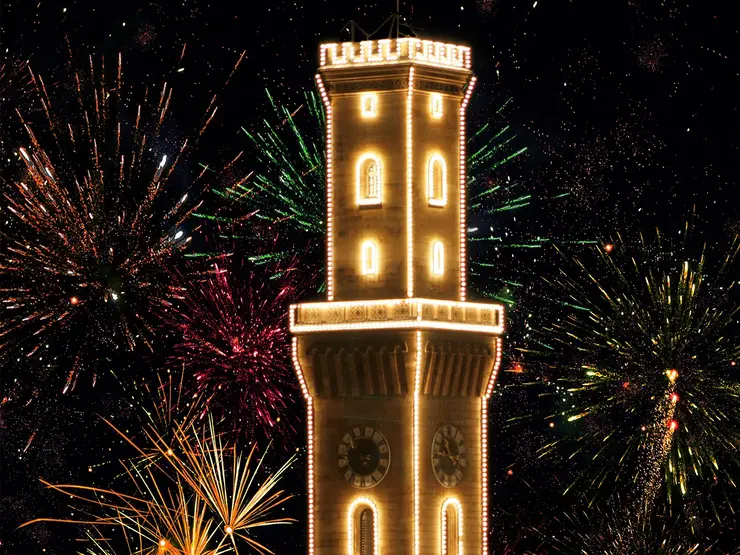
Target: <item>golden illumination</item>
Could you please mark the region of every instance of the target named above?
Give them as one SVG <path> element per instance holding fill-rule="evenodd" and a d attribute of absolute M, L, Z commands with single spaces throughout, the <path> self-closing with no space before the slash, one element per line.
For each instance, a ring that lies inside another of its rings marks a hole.
<path fill-rule="evenodd" d="M 419 539 L 420 535 L 419 522 L 420 509 L 419 502 L 420 487 L 419 472 L 419 422 L 422 356 L 422 331 L 416 331 L 416 352 L 414 376 L 413 417 L 413 496 L 413 507 L 414 515 L 413 528 L 414 532 L 413 555 L 419 555 Z"/>
<path fill-rule="evenodd" d="M 291 306 L 289 314 L 291 333 L 300 333 L 369 329 L 440 329 L 479 332 L 491 335 L 499 335 L 504 332 L 503 305 L 450 301 L 435 299 L 427 299 L 413 298 L 315 303 L 307 303 Z"/>
<path fill-rule="evenodd" d="M 500 368 L 502 356 L 502 342 L 501 338 L 495 338 L 493 346 L 495 350 L 495 359 L 493 369 L 486 388 L 485 393 L 481 401 L 481 513 L 482 555 L 488 555 L 488 424 L 487 417 L 489 400 L 492 394 L 498 372 Z"/>
<path fill-rule="evenodd" d="M 406 137 L 407 175 L 406 192 L 407 214 L 407 297 L 413 297 L 414 291 L 414 263 L 413 256 L 414 252 L 413 245 L 413 111 L 412 113 L 413 101 L 414 71 L 413 65 L 409 70 L 406 111 Z"/>
<path fill-rule="evenodd" d="M 356 166 L 356 197 L 358 205 L 380 205 L 382 202 L 382 171 L 381 162 L 378 156 L 373 153 L 364 153 L 358 160 Z"/>
<path fill-rule="evenodd" d="M 466 126 L 466 109 L 475 86 L 476 81 L 476 77 L 471 77 L 460 108 L 459 117 L 459 179 L 460 203 L 459 222 L 460 258 L 459 262 L 460 282 L 460 301 L 465 301 L 467 297 L 467 244 L 466 199 L 466 142 L 465 138 Z"/>
<path fill-rule="evenodd" d="M 327 276 L 328 302 L 299 304 L 290 307 L 290 331 L 295 334 L 373 330 L 413 330 L 415 343 L 412 407 L 412 476 L 413 546 L 411 555 L 419 555 L 425 550 L 441 539 L 439 552 L 444 555 L 464 555 L 462 499 L 466 504 L 467 532 L 477 546 L 477 519 L 480 506 L 482 554 L 488 555 L 488 405 L 501 363 L 502 343 L 499 337 L 504 331 L 504 310 L 502 305 L 466 302 L 467 298 L 467 165 L 466 119 L 468 106 L 477 80 L 470 75 L 471 53 L 468 47 L 408 37 L 367 41 L 323 44 L 320 48 L 321 74 L 332 81 L 351 81 L 353 68 L 391 64 L 409 65 L 405 109 L 406 183 L 406 289 L 394 299 L 334 301 L 334 254 L 332 218 L 332 104 L 317 76 L 327 116 Z M 445 330 L 483 334 L 492 340 L 493 369 L 481 399 L 481 504 L 465 495 L 434 498 L 432 506 L 421 506 L 420 435 L 427 416 L 421 414 L 423 375 L 425 330 Z M 389 185 L 400 151 L 386 152 L 374 143 L 366 143 L 363 148 L 378 148 L 378 152 L 351 151 L 344 186 L 352 187 L 350 179 L 355 178 L 356 207 L 387 204 L 394 194 Z M 347 507 L 347 554 L 358 555 L 359 515 L 363 515 L 361 536 L 367 539 L 366 532 L 374 534 L 373 555 L 392 549 L 390 545 L 380 546 L 377 498 L 359 497 L 342 502 L 340 511 Z M 352 265 L 359 263 L 360 275 L 378 276 L 382 246 L 386 258 L 392 246 L 371 230 L 349 245 Z M 414 134 L 414 111 L 431 125 L 450 125 L 458 134 L 458 160 L 441 144 L 415 153 Z M 315 541 L 314 472 L 314 416 L 312 402 L 298 362 L 296 338 L 293 342 L 294 364 L 308 405 L 309 453 L 309 555 L 322 550 Z M 422 278 L 442 283 L 446 265 L 459 268 L 459 296 L 456 301 L 415 298 L 415 271 L 422 271 Z M 414 218 L 426 216 L 430 210 L 449 210 L 458 211 L 458 220 L 451 229 L 440 229 L 430 237 L 415 237 L 415 225 L 431 225 Z M 369 92 L 347 87 L 354 119 L 378 117 L 380 91 Z M 453 90 L 424 86 L 415 71 L 424 65 L 446 69 L 433 74 L 466 84 L 453 102 Z M 423 537 L 420 521 L 429 513 L 431 527 L 441 508 L 441 520 L 437 535 L 425 525 Z M 425 177 L 427 205 L 422 198 Z M 402 513 L 412 507 L 392 507 Z M 391 261 L 383 259 L 385 273 Z M 370 510 L 373 516 L 372 532 L 369 525 Z M 326 547 L 336 549 L 328 537 Z M 458 225 L 458 238 L 454 238 L 454 226 Z M 332 533 L 320 527 L 319 534 Z M 454 187 L 459 186 L 459 201 Z M 460 120 L 454 121 L 456 110 Z M 370 276 L 365 283 L 374 283 Z M 414 156 L 419 158 L 414 168 Z"/>
<path fill-rule="evenodd" d="M 315 551 L 315 535 L 314 480 L 314 419 L 313 404 L 298 356 L 298 340 L 295 336 L 292 340 L 292 360 L 301 391 L 307 405 L 307 414 L 306 418 L 307 426 L 307 449 L 308 453 L 307 462 L 308 494 L 308 555 L 314 555 Z"/>
<path fill-rule="evenodd" d="M 334 266 L 333 243 L 333 115 L 332 106 L 321 77 L 318 73 L 315 77 L 321 98 L 325 108 L 326 116 L 326 198 L 327 220 L 327 234 L 326 238 L 327 252 L 327 300 L 332 301 L 334 297 Z"/>
<path fill-rule="evenodd" d="M 347 528 L 348 534 L 347 555 L 358 555 L 356 548 L 357 542 L 355 536 L 355 523 L 357 511 L 361 511 L 365 508 L 369 508 L 373 513 L 373 555 L 379 555 L 379 531 L 380 527 L 379 518 L 379 512 L 377 506 L 373 500 L 367 497 L 361 497 L 356 499 L 350 504 L 347 515 Z"/>
<path fill-rule="evenodd" d="M 441 509 L 441 555 L 463 555 L 463 523 L 462 506 L 458 499 L 454 498 L 447 498 L 443 503 Z M 450 532 L 447 527 L 447 512 L 450 507 L 453 510 L 456 517 L 458 543 L 456 552 L 448 550 L 447 534 Z"/>
<path fill-rule="evenodd" d="M 361 108 L 361 113 L 363 117 L 375 117 L 377 114 L 377 95 L 374 93 L 365 93 L 360 96 Z"/>
<path fill-rule="evenodd" d="M 320 64 L 321 68 L 344 67 L 351 65 L 381 65 L 396 63 L 400 61 L 412 61 L 417 64 L 448 68 L 456 70 L 469 70 L 471 66 L 471 51 L 470 47 L 411 37 L 364 41 L 358 42 L 330 43 L 320 45 Z"/>
<path fill-rule="evenodd" d="M 441 94 L 437 93 L 432 93 L 430 96 L 430 112 L 431 116 L 435 119 L 440 119 L 443 115 L 443 98 Z"/>
<path fill-rule="evenodd" d="M 377 275 L 378 273 L 379 257 L 377 244 L 371 240 L 367 240 L 362 243 L 361 250 L 361 273 L 364 275 Z"/>
<path fill-rule="evenodd" d="M 447 199 L 447 166 L 443 157 L 438 154 L 433 154 L 428 161 L 427 174 L 427 185 L 428 201 L 430 206 L 445 206 Z"/>
<path fill-rule="evenodd" d="M 431 262 L 432 274 L 436 276 L 442 276 L 444 273 L 444 248 L 443 244 L 439 241 L 435 241 L 432 243 L 431 256 Z"/>

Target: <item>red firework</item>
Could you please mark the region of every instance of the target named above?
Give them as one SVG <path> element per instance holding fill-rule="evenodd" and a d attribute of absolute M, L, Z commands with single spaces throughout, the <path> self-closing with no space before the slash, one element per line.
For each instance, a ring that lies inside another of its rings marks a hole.
<path fill-rule="evenodd" d="M 289 351 L 290 342 L 287 320 L 288 307 L 299 295 L 301 288 L 291 265 L 279 268 L 241 264 L 223 255 L 205 274 L 195 279 L 180 279 L 182 294 L 179 303 L 168 310 L 166 321 L 180 334 L 169 361 L 175 366 L 182 367 L 194 380 L 194 390 L 204 399 L 203 410 L 232 421 L 234 428 L 244 432 L 250 438 L 260 431 L 269 439 L 286 439 L 286 433 L 293 428 L 295 400 L 297 396 Z"/>

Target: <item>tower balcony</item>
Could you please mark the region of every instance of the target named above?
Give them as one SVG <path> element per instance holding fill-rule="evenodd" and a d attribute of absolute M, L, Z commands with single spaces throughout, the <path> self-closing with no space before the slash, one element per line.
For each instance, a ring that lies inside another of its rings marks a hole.
<path fill-rule="evenodd" d="M 502 336 L 504 329 L 504 310 L 503 305 L 416 298 L 401 299 L 365 300 L 342 302 L 322 302 L 293 305 L 290 309 L 290 332 L 296 335 L 318 332 L 403 329 L 412 330 L 446 330 L 462 332 L 474 332 L 486 335 Z"/>
<path fill-rule="evenodd" d="M 308 395 L 326 398 L 356 397 L 360 398 L 406 396 L 415 390 L 424 395 L 473 399 L 486 395 L 496 361 L 501 357 L 501 336 L 504 331 L 504 308 L 500 305 L 417 298 L 306 303 L 292 306 L 290 312 L 290 330 L 294 336 L 294 356 L 302 369 Z"/>

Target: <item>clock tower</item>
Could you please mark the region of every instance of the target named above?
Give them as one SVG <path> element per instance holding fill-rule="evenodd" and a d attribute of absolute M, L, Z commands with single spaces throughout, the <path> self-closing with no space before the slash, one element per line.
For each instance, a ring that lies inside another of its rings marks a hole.
<path fill-rule="evenodd" d="M 466 109 L 475 84 L 469 47 L 408 37 L 321 45 L 317 84 L 326 112 L 326 261 L 327 301 L 291 306 L 290 319 L 294 365 L 308 406 L 308 555 L 487 555 L 488 476 L 487 471 L 487 407 L 500 361 L 504 316 L 502 305 L 467 302 L 466 201 Z"/>

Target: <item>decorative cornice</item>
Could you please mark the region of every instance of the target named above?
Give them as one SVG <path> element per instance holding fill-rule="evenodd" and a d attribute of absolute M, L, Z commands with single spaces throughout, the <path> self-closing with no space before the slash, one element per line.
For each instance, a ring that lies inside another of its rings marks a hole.
<path fill-rule="evenodd" d="M 410 298 L 402 299 L 338 302 L 309 303 L 290 306 L 290 331 L 295 334 L 329 331 L 372 329 L 378 330 L 395 329 L 431 330 L 435 329 L 474 332 L 498 336 L 504 332 L 504 310 L 502 305 L 437 300 L 431 299 Z"/>
<path fill-rule="evenodd" d="M 386 345 L 348 345 L 344 347 L 327 348 L 320 345 L 310 346 L 305 355 L 312 370 L 310 378 L 313 393 L 318 397 L 349 397 L 402 396 L 409 392 L 409 379 L 407 375 L 407 364 L 408 350 L 405 343 L 397 343 Z"/>
<path fill-rule="evenodd" d="M 384 79 L 362 80 L 339 82 L 329 82 L 326 87 L 330 93 L 348 93 L 367 90 L 379 91 L 380 90 L 404 90 L 408 85 L 408 80 L 403 78 L 396 78 L 394 79 Z"/>
<path fill-rule="evenodd" d="M 415 87 L 417 90 L 439 92 L 454 95 L 462 95 L 466 85 L 459 85 L 421 78 L 416 81 Z"/>

